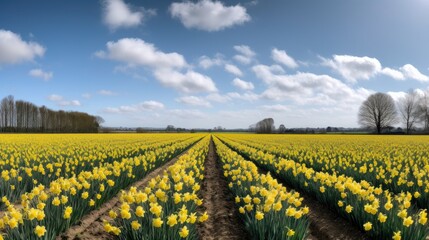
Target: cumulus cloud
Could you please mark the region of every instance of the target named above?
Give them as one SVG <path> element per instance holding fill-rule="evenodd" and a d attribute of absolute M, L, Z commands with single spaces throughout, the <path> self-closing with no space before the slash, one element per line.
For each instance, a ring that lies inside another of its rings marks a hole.
<path fill-rule="evenodd" d="M 99 90 L 98 93 L 98 94 L 106 96 L 114 96 L 118 94 L 114 92 L 109 90 L 101 89 L 103 90 Z"/>
<path fill-rule="evenodd" d="M 136 38 L 123 38 L 116 42 L 110 41 L 106 44 L 107 51 L 99 51 L 95 53 L 96 56 L 101 58 L 113 60 L 126 63 L 130 66 L 145 66 L 153 68 L 181 68 L 186 66 L 187 64 L 183 56 L 175 52 L 171 53 L 165 53 L 157 49 L 153 44 L 145 42 L 144 40 Z"/>
<path fill-rule="evenodd" d="M 169 10 L 173 18 L 178 18 L 186 28 L 193 28 L 206 31 L 217 31 L 237 25 L 240 25 L 250 20 L 251 18 L 247 13 L 246 8 L 240 5 L 230 6 L 226 6 L 219 1 L 202 0 L 198 2 L 191 2 L 189 1 L 172 3 Z"/>
<path fill-rule="evenodd" d="M 412 65 L 411 64 L 407 64 L 403 66 L 400 69 L 404 75 L 404 76 L 408 78 L 417 80 L 422 82 L 426 82 L 429 81 L 429 77 L 428 76 L 423 74 L 416 68 Z"/>
<path fill-rule="evenodd" d="M 29 75 L 36 78 L 40 78 L 46 81 L 49 81 L 53 76 L 53 72 L 44 71 L 41 69 L 33 69 L 29 71 Z"/>
<path fill-rule="evenodd" d="M 130 5 L 126 4 L 123 0 L 103 0 L 103 21 L 111 30 L 115 30 L 119 28 L 124 28 L 135 27 L 139 25 L 143 22 L 145 16 L 150 16 L 155 14 L 155 10 L 149 10 L 147 11 L 142 8 L 138 10 L 134 11 L 132 10 Z"/>
<path fill-rule="evenodd" d="M 188 93 L 197 92 L 213 92 L 217 91 L 215 84 L 211 78 L 207 76 L 191 70 L 187 70 L 183 71 L 184 68 L 189 67 L 184 57 L 177 53 L 165 53 L 157 49 L 153 44 L 147 43 L 141 39 L 126 38 L 118 40 L 117 42 L 107 42 L 107 51 L 99 51 L 95 53 L 97 57 L 119 61 L 127 64 L 127 68 L 132 68 L 138 66 L 142 66 L 147 67 L 152 70 L 155 77 L 163 86 L 170 87 L 182 92 Z"/>
<path fill-rule="evenodd" d="M 151 100 L 149 101 L 145 101 L 137 104 L 131 105 L 126 105 L 118 107 L 108 107 L 102 110 L 104 111 L 102 112 L 109 113 L 117 114 L 134 113 L 146 111 L 153 111 L 160 110 L 164 109 L 164 104 L 160 102 Z"/>
<path fill-rule="evenodd" d="M 271 56 L 274 61 L 280 64 L 282 64 L 290 68 L 297 68 L 298 66 L 297 62 L 291 57 L 285 52 L 287 51 L 276 49 L 278 48 L 274 48 L 271 53 Z"/>
<path fill-rule="evenodd" d="M 405 80 L 405 78 L 404 74 L 400 71 L 390 68 L 386 67 L 381 70 L 381 73 L 392 78 L 396 80 Z"/>
<path fill-rule="evenodd" d="M 23 41 L 21 37 L 17 34 L 7 30 L 0 29 L 0 65 L 5 64 L 15 64 L 27 61 L 32 61 L 34 58 L 43 56 L 46 50 L 43 46 L 35 42 L 29 42 Z"/>
<path fill-rule="evenodd" d="M 206 115 L 202 112 L 198 110 L 190 109 L 171 109 L 173 110 L 169 110 L 168 113 L 177 117 L 185 119 L 192 119 L 199 118 L 197 119 L 206 118 Z"/>
<path fill-rule="evenodd" d="M 231 64 L 225 64 L 225 70 L 230 73 L 236 76 L 242 76 L 243 74 L 241 70 L 236 66 Z"/>
<path fill-rule="evenodd" d="M 323 65 L 330 67 L 338 73 L 348 81 L 353 83 L 359 80 L 367 80 L 372 77 L 376 74 L 381 71 L 382 67 L 380 62 L 375 58 L 371 58 L 366 56 L 362 57 L 353 56 L 347 55 L 334 55 L 332 59 L 323 59 Z"/>
<path fill-rule="evenodd" d="M 204 56 L 200 57 L 199 62 L 199 66 L 203 68 L 204 69 L 208 69 L 212 67 L 213 66 L 220 66 L 224 64 L 223 56 L 220 54 L 215 54 L 217 55 L 213 58 L 210 58 L 206 56 Z"/>
<path fill-rule="evenodd" d="M 249 46 L 245 45 L 236 45 L 235 47 L 234 45 L 234 50 L 238 52 L 238 54 L 233 57 L 234 59 L 235 60 L 243 64 L 250 64 L 256 54 Z"/>
<path fill-rule="evenodd" d="M 155 77 L 166 87 L 171 87 L 181 92 L 187 93 L 206 92 L 216 92 L 217 89 L 213 80 L 209 77 L 193 71 L 189 69 L 186 73 L 182 73 L 178 71 L 170 69 L 159 69 L 154 72 Z"/>
<path fill-rule="evenodd" d="M 232 83 L 235 87 L 237 87 L 242 90 L 249 91 L 254 89 L 254 87 L 253 83 L 241 80 L 242 79 L 236 78 L 235 78 Z"/>
<path fill-rule="evenodd" d="M 194 106 L 207 107 L 211 107 L 211 104 L 206 100 L 200 97 L 194 96 L 186 96 L 176 99 L 177 102 L 188 105 Z"/>
<path fill-rule="evenodd" d="M 146 101 L 139 104 L 139 106 L 141 109 L 148 110 L 160 110 L 164 108 L 164 104 L 160 102 L 151 100 L 150 101 Z"/>
<path fill-rule="evenodd" d="M 344 105 L 351 104 L 360 104 L 372 92 L 363 88 L 355 89 L 348 86 L 339 80 L 326 75 L 318 75 L 311 73 L 304 73 L 298 72 L 297 74 L 289 75 L 282 73 L 281 68 L 278 66 L 255 65 L 252 69 L 257 77 L 265 82 L 269 87 L 262 93 L 262 97 L 271 100 L 292 100 L 299 104 L 307 104 L 330 105 L 340 104 Z"/>
<path fill-rule="evenodd" d="M 274 104 L 276 105 L 265 105 L 261 106 L 262 109 L 266 111 L 273 112 L 282 112 L 290 110 L 290 108 L 288 106 L 279 104 Z"/>
<path fill-rule="evenodd" d="M 89 99 L 93 96 L 89 93 L 83 93 L 81 96 L 86 99 Z"/>
<path fill-rule="evenodd" d="M 64 97 L 60 95 L 55 94 L 51 94 L 53 95 L 48 96 L 48 100 L 49 100 L 56 103 L 57 105 L 62 106 L 81 106 L 81 105 L 80 101 L 76 100 L 68 100 L 64 99 Z"/>
<path fill-rule="evenodd" d="M 231 98 L 230 97 L 226 95 L 222 95 L 218 93 L 212 93 L 208 95 L 207 94 L 206 99 L 212 102 L 223 103 L 225 103 L 231 100 Z"/>
<path fill-rule="evenodd" d="M 232 99 L 237 99 L 252 102 L 259 100 L 261 96 L 252 92 L 240 93 L 234 92 L 230 92 L 226 95 Z"/>

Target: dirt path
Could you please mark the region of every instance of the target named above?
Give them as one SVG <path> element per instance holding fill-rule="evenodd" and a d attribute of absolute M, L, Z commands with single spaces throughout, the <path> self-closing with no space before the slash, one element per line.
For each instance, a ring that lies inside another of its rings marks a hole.
<path fill-rule="evenodd" d="M 82 240 L 105 239 L 115 239 L 113 236 L 104 231 L 103 224 L 103 220 L 111 220 L 108 213 L 112 208 L 121 206 L 119 200 L 120 192 L 118 195 L 114 197 L 99 208 L 86 215 L 82 218 L 78 224 L 71 227 L 64 233 L 57 237 L 57 240 Z M 186 151 L 167 162 L 167 163 L 151 172 L 142 179 L 131 185 L 128 189 L 131 187 L 136 187 L 138 190 L 147 185 L 148 182 L 154 177 L 163 173 L 167 168 L 175 163 L 179 158 L 181 156 L 187 153 Z"/>
<path fill-rule="evenodd" d="M 249 239 L 247 233 L 244 229 L 244 224 L 238 215 L 238 211 L 236 209 L 232 193 L 229 191 L 227 182 L 223 175 L 222 167 L 218 159 L 213 141 L 211 139 L 208 155 L 205 164 L 205 178 L 202 185 L 201 191 L 203 198 L 203 204 L 202 211 L 207 211 L 209 218 L 208 220 L 199 226 L 199 234 L 201 239 L 206 240 L 244 240 Z"/>

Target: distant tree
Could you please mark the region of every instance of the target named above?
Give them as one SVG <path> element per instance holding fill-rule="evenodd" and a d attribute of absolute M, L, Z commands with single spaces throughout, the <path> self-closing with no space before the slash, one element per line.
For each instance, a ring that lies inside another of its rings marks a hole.
<path fill-rule="evenodd" d="M 275 129 L 274 124 L 274 120 L 271 118 L 267 118 L 262 120 L 257 123 L 256 123 L 255 127 L 255 131 L 258 133 L 272 133 L 274 130 Z"/>
<path fill-rule="evenodd" d="M 286 131 L 286 126 L 285 128 L 284 124 L 281 124 L 279 127 L 278 132 L 281 133 L 285 133 Z"/>
<path fill-rule="evenodd" d="M 398 106 L 401 122 L 405 125 L 406 133 L 407 134 L 409 134 L 413 129 L 419 117 L 418 110 L 418 98 L 416 94 L 413 90 L 411 90 L 406 94 L 405 98 L 401 99 L 398 104 Z"/>
<path fill-rule="evenodd" d="M 397 112 L 395 106 L 394 100 L 390 95 L 383 93 L 376 93 L 369 96 L 362 104 L 359 111 L 358 116 L 358 120 L 360 125 L 368 128 L 375 129 L 379 135 L 383 129 L 396 123 L 397 123 Z"/>
<path fill-rule="evenodd" d="M 423 129 L 424 127 L 425 131 L 429 131 L 429 96 L 428 92 L 425 92 L 423 96 L 421 96 L 418 100 L 417 114 L 420 122 L 423 124 Z"/>
<path fill-rule="evenodd" d="M 173 125 L 169 125 L 166 127 L 166 131 L 175 131 L 175 127 Z"/>

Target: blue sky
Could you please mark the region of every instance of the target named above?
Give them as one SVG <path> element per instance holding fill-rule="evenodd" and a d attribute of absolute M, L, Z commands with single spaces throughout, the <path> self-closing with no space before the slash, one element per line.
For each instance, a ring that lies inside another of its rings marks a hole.
<path fill-rule="evenodd" d="M 378 0 L 346 1 L 336 0 L 314 1 L 304 0 L 214 1 L 210 0 L 186 1 L 77 0 L 73 1 L 43 0 L 1 0 L 0 5 L 0 98 L 9 95 L 54 109 L 76 110 L 102 116 L 106 121 L 105 125 L 133 127 L 141 126 L 162 127 L 172 124 L 178 127 L 210 128 L 220 126 L 229 128 L 246 127 L 265 117 L 273 117 L 277 126 L 282 123 L 287 127 L 322 127 L 333 126 L 356 127 L 358 106 L 371 94 L 378 91 L 387 92 L 397 101 L 410 88 L 423 92 L 429 90 L 429 2 L 424 0 Z"/>

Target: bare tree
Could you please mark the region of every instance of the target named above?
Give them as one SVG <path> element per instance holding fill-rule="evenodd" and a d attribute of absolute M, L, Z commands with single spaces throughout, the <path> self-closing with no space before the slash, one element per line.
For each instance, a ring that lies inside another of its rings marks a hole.
<path fill-rule="evenodd" d="M 267 118 L 262 120 L 257 123 L 256 122 L 255 131 L 258 133 L 271 133 L 273 132 L 275 128 L 274 124 L 274 120 L 271 118 Z"/>
<path fill-rule="evenodd" d="M 375 129 L 379 135 L 383 129 L 396 123 L 397 123 L 397 113 L 394 101 L 392 97 L 387 94 L 383 93 L 376 93 L 369 96 L 362 104 L 359 111 L 358 118 L 359 124 L 364 127 Z"/>
<path fill-rule="evenodd" d="M 278 132 L 281 133 L 285 133 L 286 131 L 286 126 L 285 128 L 284 124 L 281 124 L 279 127 Z"/>
<path fill-rule="evenodd" d="M 399 113 L 401 121 L 405 126 L 406 130 L 406 133 L 409 134 L 413 129 L 419 117 L 418 110 L 418 98 L 414 90 L 410 90 L 406 95 L 405 98 L 401 99 L 398 104 Z"/>
<path fill-rule="evenodd" d="M 425 131 L 429 131 L 429 97 L 428 92 L 425 92 L 423 96 L 422 96 L 418 99 L 418 103 L 417 112 L 419 121 L 423 124 L 423 127 Z"/>

